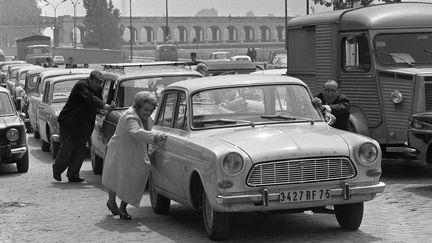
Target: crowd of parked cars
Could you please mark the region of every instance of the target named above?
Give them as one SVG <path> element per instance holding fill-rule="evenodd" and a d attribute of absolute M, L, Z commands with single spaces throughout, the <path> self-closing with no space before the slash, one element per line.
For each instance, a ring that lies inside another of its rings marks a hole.
<path fill-rule="evenodd" d="M 385 185 L 378 180 L 381 174 L 381 150 L 379 144 L 371 138 L 329 127 L 318 109 L 312 105 L 310 90 L 300 79 L 284 76 L 284 70 L 268 75 L 257 75 L 258 67 L 245 56 L 231 57 L 219 52 L 214 57 L 224 56 L 224 60 L 206 62 L 210 77 L 204 77 L 191 66 L 183 62 L 121 63 L 99 65 L 105 79 L 102 90 L 102 98 L 107 103 L 115 102 L 115 108 L 106 114 L 97 114 L 94 130 L 88 143 L 94 174 L 102 174 L 107 142 L 113 135 L 121 113 L 132 105 L 134 95 L 142 90 L 157 98 L 158 108 L 154 114 L 155 130 L 167 134 L 168 138 L 165 144 L 149 147 L 152 166 L 149 182 L 151 205 L 157 214 L 167 214 L 172 200 L 201 211 L 205 230 L 211 239 L 223 239 L 228 237 L 230 218 L 240 212 L 268 212 L 273 211 L 302 212 L 308 210 L 316 212 L 334 211 L 337 221 L 343 229 L 356 229 L 361 225 L 365 201 L 372 200 L 376 194 L 384 190 Z M 4 120 L 0 128 L 0 141 L 1 163 L 16 163 L 19 172 L 26 172 L 29 167 L 26 131 L 33 132 L 35 138 L 40 139 L 42 151 L 51 152 L 54 159 L 60 147 L 58 116 L 76 82 L 88 77 L 93 68 L 45 68 L 20 62 L 0 62 L 0 67 L 5 76 L 5 87 L 0 89 L 0 119 Z"/>

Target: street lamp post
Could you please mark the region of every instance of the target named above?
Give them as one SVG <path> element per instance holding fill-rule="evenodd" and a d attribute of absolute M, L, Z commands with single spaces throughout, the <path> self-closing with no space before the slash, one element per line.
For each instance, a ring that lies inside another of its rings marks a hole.
<path fill-rule="evenodd" d="M 166 25 L 165 42 L 169 41 L 170 32 L 168 24 L 168 0 L 166 0 Z"/>
<path fill-rule="evenodd" d="M 130 34 L 130 59 L 132 62 L 133 58 L 133 47 L 132 32 L 132 8 L 131 1 L 133 0 L 130 0 L 130 28 L 129 26 Z"/>
<path fill-rule="evenodd" d="M 48 0 L 43 0 L 43 2 L 46 2 L 46 5 L 44 6 L 48 6 L 49 5 L 53 7 L 54 11 L 54 17 L 55 19 L 53 35 L 54 43 L 54 47 L 57 47 L 58 43 L 58 41 L 56 37 L 57 27 L 57 18 L 56 11 L 58 6 L 62 3 L 66 2 L 66 0 L 63 0 L 55 5 L 48 1 Z"/>
<path fill-rule="evenodd" d="M 74 16 L 73 23 L 74 21 L 73 34 L 73 45 L 75 49 L 77 46 L 76 29 L 76 7 L 78 3 L 79 5 L 79 0 L 71 0 L 72 3 L 74 7 Z"/>

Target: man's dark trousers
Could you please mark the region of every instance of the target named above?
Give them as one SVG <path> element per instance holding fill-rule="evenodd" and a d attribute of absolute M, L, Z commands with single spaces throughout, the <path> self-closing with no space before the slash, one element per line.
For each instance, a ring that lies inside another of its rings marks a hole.
<path fill-rule="evenodd" d="M 68 178 L 78 178 L 81 167 L 86 154 L 86 143 L 88 140 L 87 136 L 78 137 L 72 136 L 63 128 L 60 124 L 60 148 L 53 165 L 53 172 L 60 174 L 68 168 L 67 175 Z"/>

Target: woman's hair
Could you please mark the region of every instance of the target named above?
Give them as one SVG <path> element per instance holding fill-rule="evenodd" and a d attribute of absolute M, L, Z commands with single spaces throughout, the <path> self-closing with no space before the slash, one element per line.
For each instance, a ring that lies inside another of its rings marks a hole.
<path fill-rule="evenodd" d="M 154 106 L 155 107 L 157 106 L 157 102 L 152 93 L 145 91 L 141 91 L 134 95 L 133 106 L 136 109 L 140 109 L 145 105 L 143 104 L 148 103 Z"/>

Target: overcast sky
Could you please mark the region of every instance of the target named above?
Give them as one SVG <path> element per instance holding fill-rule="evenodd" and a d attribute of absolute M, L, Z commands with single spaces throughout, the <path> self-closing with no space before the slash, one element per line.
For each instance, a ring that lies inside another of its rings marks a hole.
<path fill-rule="evenodd" d="M 285 0 L 168 0 L 168 16 L 193 16 L 202 9 L 208 9 L 215 8 L 218 12 L 218 16 L 227 16 L 231 13 L 231 16 L 245 16 L 248 11 L 254 12 L 255 16 L 266 16 L 270 14 L 277 16 L 285 16 L 284 10 Z M 132 16 L 165 16 L 165 0 L 132 0 Z M 306 13 L 306 0 L 287 0 L 288 4 L 288 16 L 303 15 Z M 57 16 L 65 15 L 69 15 L 73 16 L 73 6 L 70 0 L 66 1 L 57 7 Z M 129 0 L 113 0 L 115 7 L 119 9 L 122 16 L 129 16 Z M 45 6 L 42 11 L 42 15 L 54 16 L 54 11 L 52 6 Z M 86 14 L 82 4 L 77 4 L 77 16 L 82 16 Z M 329 10 L 321 6 L 315 6 L 316 12 L 327 11 Z M 62 0 L 47 0 L 51 3 L 55 5 Z M 310 0 L 312 6 L 314 1 Z M 82 3 L 83 0 L 78 1 Z M 42 2 L 40 5 L 43 6 Z"/>

